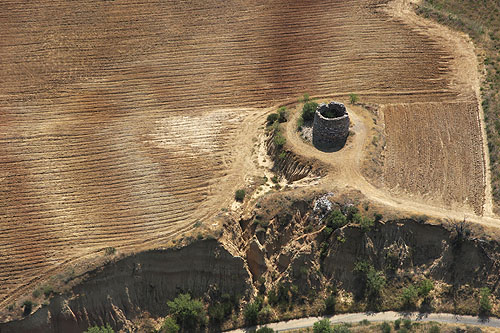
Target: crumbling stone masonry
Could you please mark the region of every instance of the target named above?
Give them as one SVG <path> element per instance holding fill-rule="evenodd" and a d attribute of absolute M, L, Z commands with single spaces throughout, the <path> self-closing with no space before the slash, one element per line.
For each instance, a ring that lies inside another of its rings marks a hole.
<path fill-rule="evenodd" d="M 313 143 L 317 148 L 332 149 L 340 149 L 346 142 L 349 132 L 350 120 L 345 107 L 343 103 L 331 102 L 328 104 L 323 103 L 319 105 L 315 113 L 313 125 Z"/>

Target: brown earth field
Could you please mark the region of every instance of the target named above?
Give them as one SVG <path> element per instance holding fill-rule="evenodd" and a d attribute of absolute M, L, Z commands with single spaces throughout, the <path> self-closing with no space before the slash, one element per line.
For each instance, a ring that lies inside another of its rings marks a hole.
<path fill-rule="evenodd" d="M 381 0 L 288 0 L 88 1 L 4 1 L 0 2 L 0 305 L 2 309 L 42 282 L 81 261 L 101 256 L 108 246 L 124 253 L 165 246 L 172 237 L 191 228 L 196 220 L 206 220 L 233 201 L 234 190 L 243 184 L 253 139 L 268 112 L 282 102 L 295 101 L 304 91 L 316 96 L 342 96 L 357 92 L 363 100 L 383 104 L 420 103 L 386 109 L 387 138 L 398 134 L 397 121 L 404 116 L 421 136 L 423 123 L 433 127 L 448 122 L 454 108 L 450 102 L 467 104 L 448 124 L 458 128 L 454 134 L 445 127 L 431 130 L 432 137 L 421 142 L 427 155 L 404 154 L 413 161 L 404 164 L 396 153 L 416 143 L 388 141 L 388 156 L 394 159 L 394 168 L 407 168 L 434 157 L 429 149 L 447 134 L 458 136 L 465 130 L 469 137 L 441 148 L 449 167 L 417 173 L 416 181 L 428 177 L 434 183 L 429 191 L 412 185 L 414 180 L 394 175 L 388 180 L 389 188 L 397 184 L 418 195 L 438 196 L 457 205 L 465 204 L 478 214 L 483 211 L 485 179 L 482 157 L 480 120 L 477 116 L 475 76 L 467 75 L 471 68 L 459 65 L 470 59 L 455 36 L 447 36 L 432 25 L 427 26 L 405 11 L 406 1 L 389 2 Z M 432 124 L 424 117 L 417 117 L 415 112 L 432 112 L 423 103 L 447 103 L 433 109 L 439 122 Z M 442 184 L 442 175 L 467 182 Z M 446 152 L 460 145 L 460 151 Z M 466 194 L 457 194 L 468 185 Z"/>

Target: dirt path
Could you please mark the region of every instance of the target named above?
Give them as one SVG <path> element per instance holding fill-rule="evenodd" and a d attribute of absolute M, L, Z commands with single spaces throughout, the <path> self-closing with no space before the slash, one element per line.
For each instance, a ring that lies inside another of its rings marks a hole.
<path fill-rule="evenodd" d="M 449 324 L 456 324 L 475 325 L 496 328 L 500 328 L 500 319 L 494 318 L 483 320 L 477 317 L 469 316 L 462 316 L 442 313 L 430 314 L 412 313 L 406 314 L 390 311 L 389 312 L 373 313 L 357 313 L 336 315 L 328 318 L 332 324 L 348 323 L 357 323 L 363 320 L 367 320 L 373 322 L 394 321 L 400 318 L 405 318 L 420 322 L 435 322 Z M 273 329 L 276 332 L 285 331 L 295 329 L 305 329 L 313 326 L 315 322 L 324 318 L 322 317 L 310 317 L 306 318 L 285 321 L 263 325 Z M 228 331 L 228 333 L 241 333 L 250 331 L 250 328 Z"/>

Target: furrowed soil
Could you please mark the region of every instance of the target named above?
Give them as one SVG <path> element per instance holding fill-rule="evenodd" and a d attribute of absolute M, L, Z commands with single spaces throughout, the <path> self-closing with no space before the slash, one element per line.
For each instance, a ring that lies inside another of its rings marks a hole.
<path fill-rule="evenodd" d="M 458 69 L 454 50 L 423 28 L 404 20 L 381 0 L 354 1 L 208 1 L 194 0 L 178 2 L 152 1 L 53 1 L 21 2 L 5 0 L 0 4 L 0 308 L 5 307 L 35 286 L 80 261 L 101 255 L 106 247 L 113 247 L 124 253 L 165 246 L 170 238 L 190 228 L 196 220 L 205 220 L 232 201 L 234 192 L 243 182 L 254 135 L 272 105 L 296 98 L 304 92 L 320 96 L 356 93 L 371 101 L 387 103 L 443 102 L 457 99 L 475 101 Z M 477 163 L 477 156 L 471 152 L 472 161 L 456 161 L 463 164 Z M 476 125 L 469 132 L 475 139 L 478 134 Z M 470 205 L 475 209 L 481 204 L 479 198 Z"/>
<path fill-rule="evenodd" d="M 418 103 L 401 105 L 389 105 L 383 108 L 387 142 L 383 172 L 383 180 L 396 196 L 398 192 L 414 193 L 419 195 L 441 200 L 442 204 L 449 207 L 457 203 L 465 204 L 479 216 L 483 210 L 485 192 L 483 156 L 481 149 L 482 141 L 478 114 L 477 103 Z"/>

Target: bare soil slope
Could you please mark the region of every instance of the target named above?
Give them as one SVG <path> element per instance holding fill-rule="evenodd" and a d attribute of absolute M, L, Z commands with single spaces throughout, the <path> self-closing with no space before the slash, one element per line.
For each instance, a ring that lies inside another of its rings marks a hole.
<path fill-rule="evenodd" d="M 318 0 L 296 1 L 156 1 L 52 1 L 22 2 L 7 0 L 0 3 L 0 251 L 0 307 L 4 307 L 36 283 L 78 260 L 94 255 L 109 245 L 125 252 L 163 245 L 171 235 L 216 212 L 221 204 L 230 200 L 244 173 L 240 160 L 251 150 L 250 138 L 242 134 L 254 133 L 259 125 L 257 107 L 273 105 L 276 101 L 297 96 L 306 91 L 315 95 L 356 92 L 380 100 L 414 102 L 450 100 L 458 95 L 450 69 L 453 56 L 438 41 L 379 10 L 386 1 L 324 1 Z"/>

